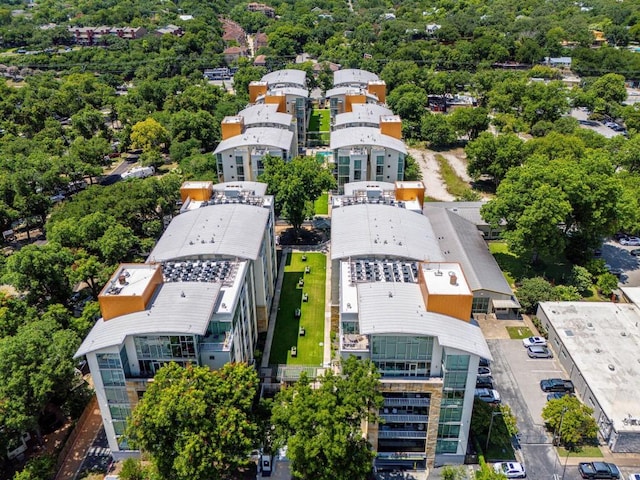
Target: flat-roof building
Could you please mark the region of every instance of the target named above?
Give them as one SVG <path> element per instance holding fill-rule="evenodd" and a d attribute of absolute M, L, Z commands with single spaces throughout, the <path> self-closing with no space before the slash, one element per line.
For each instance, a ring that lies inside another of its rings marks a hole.
<path fill-rule="evenodd" d="M 377 453 L 376 462 L 377 467 L 418 469 L 446 463 L 462 463 L 466 452 L 478 364 L 481 357 L 490 358 L 490 352 L 480 329 L 472 320 L 473 293 L 463 265 L 447 259 L 428 218 L 420 213 L 425 187 L 419 182 L 400 182 L 395 185 L 383 182 L 359 182 L 345 185 L 345 195 L 336 200 L 332 212 L 332 305 L 339 313 L 339 354 L 345 358 L 351 355 L 372 360 L 382 375 L 381 382 L 384 404 L 379 413 L 384 423 L 367 425 L 366 434 Z M 406 202 L 418 204 L 415 210 L 406 209 Z M 422 185 L 422 198 L 417 194 Z"/>
<path fill-rule="evenodd" d="M 386 101 L 386 83 L 375 74 L 364 70 L 354 69 L 335 70 L 333 80 L 333 88 L 328 90 L 325 96 L 329 101 L 331 113 L 331 118 L 335 119 L 338 114 L 352 112 L 354 105 L 363 104 L 384 104 Z"/>
<path fill-rule="evenodd" d="M 548 333 L 548 342 L 575 386 L 575 392 L 587 406 L 593 408 L 600 435 L 604 438 L 612 452 L 629 453 L 640 453 L 640 403 L 637 398 L 640 385 L 640 356 L 637 349 L 640 344 L 640 309 L 633 303 L 587 302 L 540 302 L 536 315 Z"/>
<path fill-rule="evenodd" d="M 93 380 L 110 449 L 116 459 L 134 454 L 123 436 L 126 420 L 158 369 L 167 363 L 206 365 L 215 370 L 228 362 L 252 362 L 258 333 L 267 329 L 269 309 L 275 292 L 276 267 L 273 198 L 265 195 L 266 185 L 252 182 L 242 182 L 214 185 L 210 182 L 185 182 L 180 190 L 183 204 L 180 214 L 174 218 L 144 264 L 121 264 L 98 297 L 102 316 L 89 333 L 76 353 L 76 357 L 86 356 Z"/>

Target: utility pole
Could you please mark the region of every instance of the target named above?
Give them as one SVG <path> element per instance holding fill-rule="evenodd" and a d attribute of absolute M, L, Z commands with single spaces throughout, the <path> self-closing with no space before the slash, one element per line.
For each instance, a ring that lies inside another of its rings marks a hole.
<path fill-rule="evenodd" d="M 498 410 L 499 411 L 493 411 L 491 415 L 490 425 L 489 427 L 485 448 L 485 455 L 487 453 L 491 433 L 494 420 L 494 417 L 498 415 L 502 415 L 502 411 Z"/>

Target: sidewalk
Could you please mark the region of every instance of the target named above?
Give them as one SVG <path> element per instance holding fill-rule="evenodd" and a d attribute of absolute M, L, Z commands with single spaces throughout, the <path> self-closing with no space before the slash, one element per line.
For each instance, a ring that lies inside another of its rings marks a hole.
<path fill-rule="evenodd" d="M 287 258 L 287 256 L 291 254 L 291 248 L 283 248 L 280 263 L 278 266 L 278 272 L 273 301 L 269 316 L 269 323 L 262 360 L 261 368 L 266 368 L 269 366 L 270 352 L 274 334 L 277 315 L 283 280 Z"/>
<path fill-rule="evenodd" d="M 84 459 L 96 436 L 102 424 L 102 419 L 95 395 L 86 408 L 87 414 L 83 422 L 76 425 L 77 435 L 66 455 L 54 480 L 75 480 L 78 471 L 82 465 Z"/>

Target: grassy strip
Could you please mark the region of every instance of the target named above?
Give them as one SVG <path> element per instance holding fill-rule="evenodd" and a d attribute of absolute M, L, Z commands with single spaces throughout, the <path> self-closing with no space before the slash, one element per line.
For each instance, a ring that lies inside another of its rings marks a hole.
<path fill-rule="evenodd" d="M 286 265 L 269 364 L 305 365 L 321 365 L 323 360 L 324 323 L 325 301 L 326 256 L 319 253 L 293 253 Z M 297 346 L 297 357 L 291 357 L 291 350 L 293 346 Z M 303 293 L 308 293 L 309 302 L 302 302 Z M 301 308 L 301 317 L 295 317 L 296 308 Z M 304 286 L 300 288 L 298 282 L 300 278 L 304 278 Z M 304 337 L 299 335 L 300 327 L 304 327 L 305 331 Z M 307 265 L 310 269 L 310 274 L 303 273 Z M 306 255 L 307 261 L 302 261 L 302 255 Z"/>
<path fill-rule="evenodd" d="M 462 198 L 472 190 L 468 184 L 459 177 L 446 159 L 441 154 L 436 154 L 435 157 L 438 163 L 441 175 L 446 185 L 447 192 L 457 198 Z"/>
<path fill-rule="evenodd" d="M 320 215 L 327 215 L 328 213 L 328 193 L 324 193 L 316 200 L 314 204 L 314 208 L 315 214 Z"/>
<path fill-rule="evenodd" d="M 527 338 L 534 335 L 528 327 L 511 326 L 507 326 L 506 329 L 511 339 L 522 339 Z"/>
<path fill-rule="evenodd" d="M 577 458 L 583 457 L 587 458 L 590 457 L 599 458 L 603 457 L 603 454 L 599 447 L 595 446 L 581 446 L 578 450 L 574 451 L 571 450 L 567 451 L 564 447 L 558 447 L 557 450 L 559 458 L 564 458 L 568 457 Z"/>

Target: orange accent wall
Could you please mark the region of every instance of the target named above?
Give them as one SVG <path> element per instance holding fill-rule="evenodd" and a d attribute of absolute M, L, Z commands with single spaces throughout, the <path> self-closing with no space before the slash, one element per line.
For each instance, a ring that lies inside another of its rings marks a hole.
<path fill-rule="evenodd" d="M 422 186 L 411 187 L 402 185 L 400 182 L 396 182 L 395 193 L 396 199 L 400 201 L 406 201 L 419 200 L 421 207 L 424 204 L 425 190 L 424 184 L 420 183 Z"/>
<path fill-rule="evenodd" d="M 286 113 L 286 95 L 267 95 L 265 98 L 265 104 L 274 104 L 278 105 L 277 111 L 281 113 Z"/>
<path fill-rule="evenodd" d="M 211 198 L 212 194 L 212 182 L 203 182 L 197 187 L 193 186 L 191 187 L 183 185 L 180 190 L 181 199 L 183 203 L 190 197 L 194 201 L 207 201 Z"/>
<path fill-rule="evenodd" d="M 249 85 L 249 89 L 250 103 L 255 103 L 258 96 L 266 94 L 267 90 L 267 84 L 263 82 L 251 82 Z"/>
<path fill-rule="evenodd" d="M 389 121 L 380 121 L 380 127 L 381 133 L 392 137 L 401 140 L 402 138 L 402 125 L 401 120 L 397 120 Z"/>
<path fill-rule="evenodd" d="M 377 96 L 379 103 L 386 103 L 386 84 L 381 82 L 375 83 L 369 83 L 367 87 L 367 91 Z"/>
<path fill-rule="evenodd" d="M 140 296 L 122 295 L 107 295 L 106 292 L 110 285 L 109 281 L 98 297 L 100 307 L 103 319 L 106 321 L 124 315 L 144 310 L 158 285 L 163 284 L 162 267 L 158 264 L 157 268 Z M 114 275 L 111 280 L 115 279 L 117 283 L 117 276 L 122 268 L 126 268 L 128 264 L 121 264 Z M 141 264 L 132 264 L 130 265 L 140 267 Z"/>
<path fill-rule="evenodd" d="M 221 123 L 221 131 L 222 141 L 232 137 L 242 134 L 244 126 L 244 121 L 231 121 L 225 122 L 224 119 Z M 233 117 L 235 119 L 239 117 Z"/>
<path fill-rule="evenodd" d="M 344 112 L 352 112 L 352 104 L 366 104 L 366 96 L 363 94 L 345 94 L 345 107 Z"/>
<path fill-rule="evenodd" d="M 443 314 L 466 322 L 470 322 L 471 318 L 473 295 L 472 293 L 466 294 L 437 294 L 429 293 L 423 273 L 422 268 L 419 268 L 419 276 L 418 281 L 423 297 L 426 311 Z M 466 284 L 466 279 L 463 280 Z"/>

